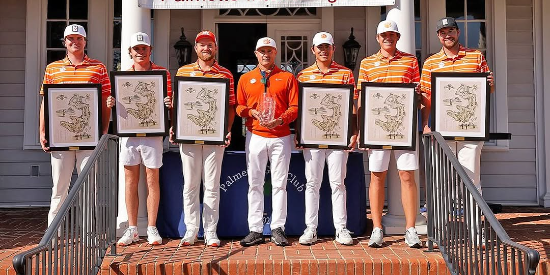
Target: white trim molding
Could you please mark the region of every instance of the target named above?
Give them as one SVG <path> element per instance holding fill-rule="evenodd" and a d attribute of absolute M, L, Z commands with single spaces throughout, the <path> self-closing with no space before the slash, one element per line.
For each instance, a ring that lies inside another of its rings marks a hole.
<path fill-rule="evenodd" d="M 25 70 L 25 97 L 24 120 L 24 136 L 23 149 L 40 149 L 39 140 L 39 114 L 40 98 L 38 95 L 41 83 L 42 76 L 44 69 L 43 58 L 45 46 L 43 37 L 45 32 L 45 11 L 47 8 L 47 1 L 39 0 L 27 0 L 26 17 L 26 47 Z"/>
<path fill-rule="evenodd" d="M 539 204 L 545 207 L 550 207 L 550 177 L 548 174 L 550 170 L 550 128 L 549 124 L 550 118 L 550 108 L 545 108 L 545 106 L 550 106 L 550 55 L 544 49 L 544 45 L 550 44 L 550 18 L 543 15 L 550 13 L 550 2 L 543 0 L 536 0 L 533 7 L 534 15 L 534 19 L 533 26 L 534 30 L 535 50 L 534 64 L 535 68 L 535 76 L 536 120 L 536 137 L 537 142 L 536 146 L 537 162 L 537 176 Z"/>

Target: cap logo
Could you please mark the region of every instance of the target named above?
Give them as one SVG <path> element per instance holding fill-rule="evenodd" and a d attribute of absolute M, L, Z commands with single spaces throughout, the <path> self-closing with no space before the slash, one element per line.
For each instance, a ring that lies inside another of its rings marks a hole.
<path fill-rule="evenodd" d="M 447 19 L 443 19 L 442 21 L 443 25 L 447 25 L 448 24 L 448 20 Z"/>
<path fill-rule="evenodd" d="M 209 32 L 208 31 L 204 31 L 203 30 L 202 35 L 209 35 Z"/>
<path fill-rule="evenodd" d="M 325 34 L 321 34 L 321 38 L 324 38 L 322 39 L 327 38 L 327 35 Z"/>
<path fill-rule="evenodd" d="M 72 27 L 72 31 L 74 32 L 78 32 L 78 26 L 77 25 L 73 25 Z"/>
<path fill-rule="evenodd" d="M 269 45 L 271 41 L 269 41 L 271 40 L 267 38 L 263 40 L 263 42 L 264 44 Z"/>
<path fill-rule="evenodd" d="M 392 25 L 392 23 L 390 22 L 386 22 L 384 25 L 385 28 L 390 28 Z"/>
<path fill-rule="evenodd" d="M 137 41 L 143 41 L 143 35 L 137 35 Z"/>

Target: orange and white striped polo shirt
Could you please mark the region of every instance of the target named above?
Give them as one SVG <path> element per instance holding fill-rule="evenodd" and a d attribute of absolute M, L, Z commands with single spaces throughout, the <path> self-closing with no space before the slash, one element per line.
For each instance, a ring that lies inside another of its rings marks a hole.
<path fill-rule="evenodd" d="M 297 78 L 299 82 L 310 83 L 318 83 L 341 84 L 350 84 L 355 86 L 355 80 L 352 71 L 346 67 L 339 64 L 332 60 L 332 62 L 327 73 L 323 73 L 319 68 L 316 63 L 312 65 L 298 73 Z M 358 99 L 358 94 L 357 90 L 354 90 L 354 99 Z"/>
<path fill-rule="evenodd" d="M 211 67 L 210 71 L 203 71 L 197 62 L 186 65 L 179 68 L 177 72 L 176 76 L 195 77 L 225 78 L 228 78 L 230 81 L 229 89 L 228 104 L 231 106 L 235 105 L 235 100 L 234 79 L 232 73 L 227 69 L 219 65 L 216 61 Z"/>
<path fill-rule="evenodd" d="M 397 50 L 396 51 L 394 57 L 389 59 L 383 56 L 380 51 L 375 54 L 365 58 L 361 62 L 357 90 L 361 91 L 361 83 L 366 82 L 402 83 L 420 83 L 420 76 L 418 62 L 415 56 L 411 54 Z"/>
<path fill-rule="evenodd" d="M 45 70 L 45 75 L 43 80 L 43 84 L 68 84 L 87 83 L 102 84 L 102 95 L 106 96 L 111 94 L 111 86 L 109 77 L 105 65 L 100 62 L 100 61 L 90 58 L 86 55 L 81 65 L 74 65 L 67 57 L 61 60 L 50 63 Z M 40 95 L 44 94 L 42 86 L 41 88 Z"/>
<path fill-rule="evenodd" d="M 153 71 L 166 71 L 167 73 L 167 96 L 172 96 L 172 92 L 171 77 L 170 72 L 165 68 L 161 66 L 154 64 L 156 63 L 151 62 L 151 66 L 150 70 Z M 135 71 L 135 68 L 133 64 L 132 67 L 127 71 Z"/>
<path fill-rule="evenodd" d="M 429 100 L 431 97 L 431 72 L 474 72 L 481 73 L 490 71 L 484 56 L 480 51 L 466 48 L 460 45 L 459 51 L 456 57 L 451 58 L 447 56 L 442 47 L 441 51 L 427 58 L 423 66 L 421 81 L 421 91 L 427 95 Z"/>

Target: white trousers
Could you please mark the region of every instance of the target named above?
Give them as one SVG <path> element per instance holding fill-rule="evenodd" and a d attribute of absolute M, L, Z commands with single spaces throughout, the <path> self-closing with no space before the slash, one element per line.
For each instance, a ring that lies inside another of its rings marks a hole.
<path fill-rule="evenodd" d="M 205 232 L 211 231 L 216 232 L 219 215 L 220 183 L 221 168 L 224 154 L 224 147 L 217 145 L 206 145 L 180 144 L 180 152 L 182 163 L 184 181 L 183 192 L 183 197 L 184 221 L 187 230 L 191 230 L 198 232 L 200 224 L 200 184 L 202 179 L 203 185 L 203 225 Z"/>
<path fill-rule="evenodd" d="M 72 175 L 76 162 L 77 173 L 79 174 L 85 166 L 93 151 L 94 150 L 77 150 L 75 151 L 55 151 L 51 152 L 51 163 L 53 184 L 50 208 L 48 215 L 48 224 L 49 226 L 55 217 L 68 194 Z"/>
<path fill-rule="evenodd" d="M 264 186 L 265 172 L 268 160 L 270 163 L 270 169 L 272 189 L 272 204 L 271 229 L 275 229 L 280 227 L 284 229 L 287 215 L 287 195 L 286 190 L 289 166 L 291 157 L 291 140 L 290 135 L 276 138 L 267 138 L 247 132 L 245 146 L 249 187 L 248 194 L 248 217 L 249 231 L 263 233 L 264 193 Z"/>
<path fill-rule="evenodd" d="M 322 149 L 303 149 L 303 153 L 305 162 L 306 187 L 305 196 L 305 222 L 307 227 L 316 231 L 318 224 L 318 215 L 320 195 L 319 191 L 322 183 L 324 167 L 326 162 L 328 166 L 328 174 L 330 185 L 332 192 L 331 196 L 332 204 L 332 213 L 334 226 L 337 231 L 346 227 L 347 220 L 346 199 L 346 188 L 344 182 L 346 175 L 348 152 L 342 150 Z"/>
<path fill-rule="evenodd" d="M 460 163 L 464 168 L 467 174 L 470 178 L 480 193 L 482 193 L 480 181 L 480 161 L 481 153 L 484 142 L 482 141 L 447 141 L 450 148 L 457 157 Z"/>

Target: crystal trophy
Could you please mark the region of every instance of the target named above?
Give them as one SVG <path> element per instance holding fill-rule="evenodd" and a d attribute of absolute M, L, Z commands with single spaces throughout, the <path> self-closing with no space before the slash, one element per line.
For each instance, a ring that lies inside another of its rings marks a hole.
<path fill-rule="evenodd" d="M 260 124 L 264 124 L 273 120 L 274 119 L 276 102 L 275 101 L 273 97 L 267 93 L 263 93 L 260 99 L 260 101 L 257 108 L 260 114 Z"/>

